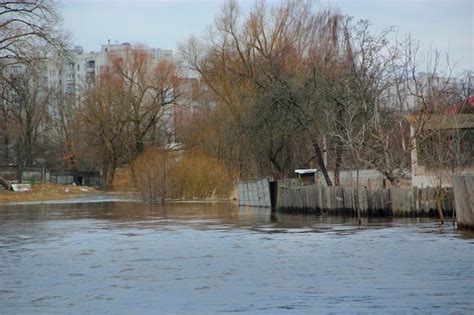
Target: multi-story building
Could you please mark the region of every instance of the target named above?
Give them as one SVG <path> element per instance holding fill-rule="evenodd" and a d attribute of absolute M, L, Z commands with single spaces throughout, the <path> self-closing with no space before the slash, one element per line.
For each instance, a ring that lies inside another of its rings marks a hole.
<path fill-rule="evenodd" d="M 55 58 L 48 64 L 47 75 L 48 87 L 71 96 L 76 99 L 81 96 L 86 89 L 94 85 L 102 71 L 106 69 L 111 63 L 111 58 L 134 58 L 130 54 L 130 50 L 134 48 L 138 48 L 145 51 L 149 56 L 146 66 L 151 69 L 164 61 L 173 62 L 173 54 L 172 50 L 165 50 L 157 48 L 149 48 L 141 46 L 135 47 L 129 43 L 113 44 L 109 43 L 101 46 L 100 51 L 84 52 L 83 47 L 77 46 L 66 54 Z M 164 107 L 160 122 L 166 134 L 174 134 L 174 108 L 177 104 L 171 103 Z M 173 138 L 171 135 L 167 137 Z"/>
<path fill-rule="evenodd" d="M 82 88 L 86 88 L 95 83 L 97 77 L 100 73 L 109 63 L 109 58 L 111 54 L 124 56 L 128 50 L 132 48 L 132 45 L 128 43 L 112 44 L 101 45 L 101 50 L 97 52 L 91 52 L 85 53 L 81 46 L 77 46 L 69 52 L 67 56 L 57 57 L 54 61 L 49 63 L 47 73 L 49 88 L 58 88 L 62 91 L 69 94 L 76 94 Z M 157 48 L 144 48 L 151 55 L 150 66 L 156 65 L 163 61 L 173 61 L 173 55 L 172 50 L 164 50 Z"/>

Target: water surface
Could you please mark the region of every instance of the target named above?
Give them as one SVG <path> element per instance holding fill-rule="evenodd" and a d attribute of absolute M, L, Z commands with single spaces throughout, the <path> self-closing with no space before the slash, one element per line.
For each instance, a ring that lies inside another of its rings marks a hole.
<path fill-rule="evenodd" d="M 366 219 L 359 229 L 353 219 L 310 215 L 271 214 L 269 210 L 237 207 L 227 203 L 205 204 L 177 204 L 151 206 L 138 203 L 103 203 L 0 206 L 0 314 L 56 313 L 114 313 L 173 313 L 292 313 L 440 313 L 472 314 L 474 297 L 474 233 L 456 231 L 449 223 L 441 227 L 436 221 L 429 219 Z"/>

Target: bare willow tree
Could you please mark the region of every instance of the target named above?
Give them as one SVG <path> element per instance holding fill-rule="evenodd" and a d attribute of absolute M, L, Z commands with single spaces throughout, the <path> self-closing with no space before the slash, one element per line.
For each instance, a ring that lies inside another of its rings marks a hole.
<path fill-rule="evenodd" d="M 79 140 L 76 138 L 78 117 L 77 112 L 78 107 L 76 106 L 79 101 L 73 93 L 66 93 L 60 89 L 51 89 L 51 99 L 49 111 L 51 116 L 51 135 L 50 139 L 52 144 L 55 148 L 55 161 L 60 163 L 67 169 L 75 170 L 79 168 L 79 163 L 77 149 L 75 142 Z"/>
<path fill-rule="evenodd" d="M 219 126 L 220 135 L 228 141 L 236 153 L 231 158 L 225 157 L 231 165 L 237 166 L 240 176 L 288 175 L 295 166 L 316 166 L 321 172 L 327 185 L 340 185 L 339 170 L 346 168 L 359 170 L 368 168 L 377 170 L 393 185 L 398 185 L 400 178 L 410 173 L 410 156 L 416 135 L 410 134 L 406 114 L 421 113 L 416 129 L 419 133 L 427 123 L 429 113 L 434 111 L 435 99 L 446 99 L 444 94 L 450 94 L 449 83 L 441 82 L 435 90 L 430 82 L 452 76 L 452 68 L 448 61 L 446 70 L 441 68 L 442 63 L 438 51 L 428 58 L 422 58 L 420 44 L 409 37 L 403 42 L 389 42 L 394 30 L 389 28 L 380 32 L 373 32 L 368 21 L 356 21 L 333 10 L 316 8 L 313 1 L 289 1 L 277 6 L 269 6 L 264 2 L 258 2 L 248 15 L 242 15 L 236 1 L 227 1 L 207 37 L 202 40 L 193 38 L 179 48 L 188 69 L 197 74 L 216 98 L 215 113 L 226 113 L 212 122 Z M 428 67 L 428 74 L 420 75 L 422 67 Z M 329 176 L 329 169 L 334 170 L 334 182 Z"/>
<path fill-rule="evenodd" d="M 61 19 L 57 10 L 59 4 L 55 1 L 47 0 L 17 0 L 13 1 L 0 1 L 0 73 L 8 66 L 17 63 L 26 63 L 44 58 L 47 53 L 52 50 L 61 51 L 65 51 L 65 35 L 60 29 L 60 23 Z"/>
<path fill-rule="evenodd" d="M 125 100 L 126 96 L 123 91 L 123 80 L 112 72 L 104 71 L 97 80 L 96 85 L 89 90 L 81 103 L 79 111 L 83 128 L 80 137 L 83 141 L 85 145 L 78 144 L 84 151 L 93 150 L 91 156 L 95 156 L 103 172 L 104 185 L 108 188 L 112 188 L 116 168 L 128 161 L 130 154 L 130 123 L 128 119 L 128 105 Z"/>
<path fill-rule="evenodd" d="M 212 91 L 219 97 L 221 103 L 233 118 L 242 147 L 248 144 L 249 132 L 245 121 L 252 118 L 247 114 L 253 111 L 258 114 L 258 120 L 267 117 L 259 127 L 268 129 L 268 162 L 282 173 L 289 172 L 282 169 L 278 155 L 282 152 L 282 144 L 272 144 L 273 131 L 277 128 L 286 129 L 285 134 L 294 133 L 295 138 L 299 138 L 301 147 L 310 147 L 313 152 L 312 156 L 321 170 L 328 185 L 332 184 L 326 169 L 321 142 L 324 131 L 320 122 L 324 104 L 318 97 L 320 90 L 311 87 L 314 82 L 311 70 L 308 66 L 312 57 L 316 57 L 315 43 L 324 39 L 327 44 L 333 39 L 324 31 L 331 32 L 330 26 L 339 21 L 338 15 L 330 11 L 314 12 L 312 2 L 286 2 L 278 7 L 269 7 L 263 2 L 259 2 L 247 17 L 242 16 L 235 1 L 228 1 L 224 7 L 209 35 L 207 45 L 193 39 L 181 47 L 181 53 L 188 67 L 199 74 Z M 239 164 L 245 157 L 239 156 Z M 303 163 L 301 158 L 294 163 Z M 288 148 L 289 141 L 283 145 Z M 281 119 L 274 119 L 278 114 Z"/>
<path fill-rule="evenodd" d="M 44 158 L 44 139 L 46 134 L 49 130 L 49 119 L 48 106 L 51 95 L 44 79 L 41 75 L 41 71 L 43 71 L 43 64 L 39 63 L 35 65 L 29 62 L 29 65 L 24 67 L 22 72 L 10 77 L 8 80 L 10 89 L 4 96 L 4 105 L 9 106 L 11 118 L 10 127 L 7 131 L 16 145 L 15 149 L 17 162 L 19 165 L 23 164 L 32 165 L 38 162 L 38 158 Z"/>
<path fill-rule="evenodd" d="M 152 143 L 157 136 L 157 127 L 163 129 L 163 119 L 167 107 L 175 102 L 178 97 L 176 87 L 179 86 L 179 77 L 177 69 L 172 61 L 164 61 L 156 62 L 156 56 L 152 56 L 145 48 L 141 47 L 127 49 L 122 53 L 112 54 L 110 58 L 111 66 L 111 71 L 121 78 L 123 82 L 124 101 L 128 103 L 129 111 L 126 117 L 129 119 L 133 127 L 133 135 L 135 146 L 133 151 L 135 156 L 143 152 L 147 137 Z"/>
<path fill-rule="evenodd" d="M 66 44 L 66 37 L 60 26 L 60 17 L 57 10 L 59 4 L 55 1 L 37 0 L 0 1 L 0 84 L 1 88 L 0 111 L 3 115 L 1 120 L 3 160 L 7 163 L 12 162 L 12 157 L 9 153 L 12 145 L 16 147 L 16 151 L 22 150 L 25 159 L 16 156 L 17 164 L 34 162 L 36 153 L 34 147 L 38 141 L 37 132 L 44 127 L 44 119 L 47 115 L 45 99 L 51 95 L 45 87 L 42 76 L 38 73 L 39 69 L 44 66 L 47 58 L 51 56 L 53 51 L 64 52 Z M 15 104 L 21 99 L 21 107 L 12 105 L 11 95 L 17 94 Z M 17 135 L 22 134 L 21 140 L 16 146 L 13 142 L 15 130 Z M 22 81 L 19 75 L 26 69 L 26 74 Z M 43 151 L 47 150 L 47 145 L 42 142 Z"/>

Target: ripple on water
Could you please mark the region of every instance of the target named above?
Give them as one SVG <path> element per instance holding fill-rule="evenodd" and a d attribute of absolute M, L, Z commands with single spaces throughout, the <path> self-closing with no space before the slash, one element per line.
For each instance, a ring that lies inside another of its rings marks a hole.
<path fill-rule="evenodd" d="M 158 309 L 164 313 L 212 313 L 231 312 L 254 313 L 368 313 L 468 313 L 473 311 L 474 282 L 472 278 L 474 271 L 474 234 L 462 233 L 447 225 L 443 227 L 429 219 L 365 220 L 362 227 L 357 227 L 353 218 L 332 218 L 323 216 L 274 214 L 257 209 L 242 211 L 233 205 L 168 205 L 164 208 L 138 204 L 105 203 L 81 205 L 49 205 L 51 211 L 39 206 L 23 206 L 0 213 L 0 281 L 0 313 L 125 313 L 132 308 L 138 313 Z"/>

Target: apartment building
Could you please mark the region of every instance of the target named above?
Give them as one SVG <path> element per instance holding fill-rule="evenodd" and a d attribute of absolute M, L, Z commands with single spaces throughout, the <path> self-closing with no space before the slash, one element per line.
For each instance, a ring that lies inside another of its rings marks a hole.
<path fill-rule="evenodd" d="M 94 85 L 98 77 L 104 69 L 110 65 L 110 57 L 120 57 L 125 59 L 130 49 L 136 48 L 129 43 L 111 44 L 109 40 L 109 43 L 102 45 L 100 51 L 85 52 L 81 46 L 77 46 L 72 49 L 64 56 L 58 56 L 48 63 L 47 72 L 47 77 L 48 87 L 57 90 L 76 98 L 81 96 L 84 90 Z M 144 49 L 149 55 L 148 67 L 152 68 L 160 63 L 164 61 L 173 62 L 173 51 L 156 48 L 150 48 L 139 46 L 140 49 Z M 163 110 L 160 122 L 164 131 L 169 139 L 174 139 L 174 115 L 176 104 L 168 104 Z"/>
<path fill-rule="evenodd" d="M 67 56 L 58 57 L 49 63 L 47 71 L 48 84 L 50 88 L 57 88 L 68 94 L 76 94 L 80 89 L 90 87 L 90 85 L 95 83 L 97 77 L 104 67 L 108 66 L 110 54 L 125 56 L 126 51 L 134 47 L 129 43 L 113 44 L 109 44 L 102 45 L 100 51 L 85 52 L 81 46 L 77 46 L 68 52 Z M 163 61 L 173 61 L 173 54 L 172 50 L 164 50 L 157 48 L 144 48 L 151 56 L 151 66 L 155 65 Z"/>
<path fill-rule="evenodd" d="M 0 102 L 3 104 L 9 103 L 19 103 L 20 93 L 26 93 L 26 89 L 39 90 L 41 91 L 35 95 L 38 96 L 43 96 L 47 94 L 46 89 L 48 85 L 48 79 L 46 72 L 47 67 L 45 62 L 41 62 L 31 65 L 20 63 L 15 58 L 3 58 L 3 63 L 0 68 L 0 93 L 3 97 L 0 98 Z M 17 89 L 13 89 L 14 85 Z"/>

